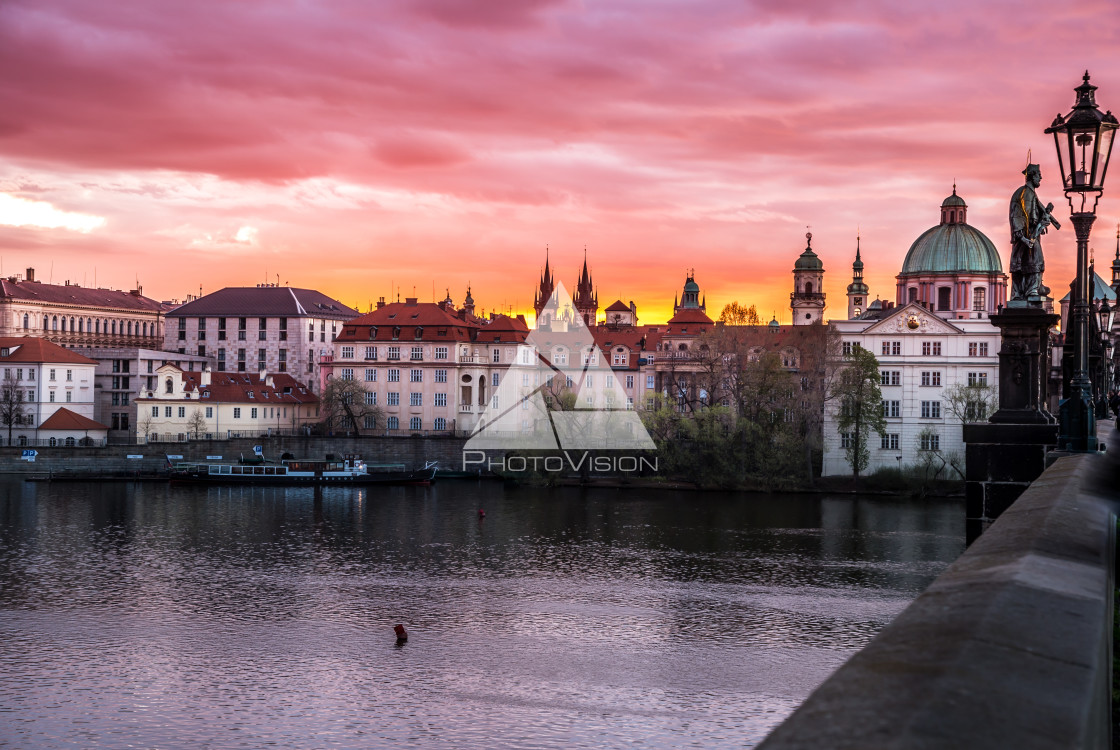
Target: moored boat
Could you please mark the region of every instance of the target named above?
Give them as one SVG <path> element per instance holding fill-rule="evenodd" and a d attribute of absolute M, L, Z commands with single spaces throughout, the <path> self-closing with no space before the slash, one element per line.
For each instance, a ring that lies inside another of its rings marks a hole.
<path fill-rule="evenodd" d="M 329 456 L 324 459 L 307 459 L 285 458 L 278 462 L 248 461 L 239 463 L 219 462 L 182 462 L 174 464 L 170 470 L 170 481 L 200 483 L 297 486 L 316 485 L 426 484 L 431 483 L 436 471 L 436 463 L 430 462 L 422 469 L 409 469 L 403 464 L 368 464 L 356 456 L 335 457 Z"/>

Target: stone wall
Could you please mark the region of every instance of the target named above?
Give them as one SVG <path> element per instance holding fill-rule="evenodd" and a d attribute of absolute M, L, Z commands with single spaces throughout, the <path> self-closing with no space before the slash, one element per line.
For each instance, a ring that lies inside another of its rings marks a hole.
<path fill-rule="evenodd" d="M 1081 454 L 1060 458 L 1035 481 L 964 554 L 863 650 L 837 671 L 759 746 L 760 750 L 878 748 L 1109 748 L 1110 741 L 1110 702 L 1115 536 L 1114 498 L 1120 472 L 1112 456 Z"/>
<path fill-rule="evenodd" d="M 467 438 L 457 437 L 392 438 L 380 437 L 349 438 L 306 436 L 282 436 L 282 437 L 212 441 L 194 441 L 187 443 L 163 443 L 146 446 L 111 446 L 103 448 L 36 448 L 38 455 L 34 463 L 21 460 L 21 448 L 0 447 L 0 473 L 27 473 L 40 474 L 59 471 L 154 472 L 167 467 L 166 454 L 182 455 L 184 460 L 203 460 L 208 456 L 221 456 L 226 460 L 235 460 L 242 454 L 252 456 L 254 445 L 261 445 L 264 455 L 269 458 L 278 458 L 286 451 L 298 457 L 321 457 L 329 453 L 339 454 L 358 453 L 369 463 L 402 463 L 409 467 L 421 467 L 428 461 L 437 461 L 441 469 L 459 470 L 462 464 L 461 452 Z M 140 455 L 143 459 L 128 459 L 128 455 Z"/>

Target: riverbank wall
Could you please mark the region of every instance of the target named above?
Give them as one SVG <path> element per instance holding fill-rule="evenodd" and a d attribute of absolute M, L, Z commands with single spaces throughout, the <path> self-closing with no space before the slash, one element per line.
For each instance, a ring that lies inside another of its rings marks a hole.
<path fill-rule="evenodd" d="M 1112 748 L 1110 713 L 1115 574 L 1116 500 L 1120 466 L 1112 453 L 1068 455 L 1057 460 L 919 597 L 863 649 L 828 679 L 759 746 L 760 750 L 890 748 L 1005 748 L 1009 749 Z"/>
<path fill-rule="evenodd" d="M 468 438 L 454 437 L 394 438 L 376 437 L 276 436 L 255 438 L 123 446 L 56 448 L 38 447 L 34 463 L 22 459 L 23 449 L 19 447 L 0 447 L 0 474 L 44 474 L 64 472 L 153 473 L 168 468 L 167 456 L 182 456 L 182 461 L 201 461 L 217 456 L 226 461 L 235 461 L 241 456 L 252 456 L 258 444 L 267 458 L 276 459 L 286 452 L 300 458 L 321 458 L 327 454 L 358 454 L 370 464 L 399 463 L 411 468 L 424 466 L 427 462 L 436 461 L 441 469 L 459 471 L 462 467 L 462 450 Z"/>

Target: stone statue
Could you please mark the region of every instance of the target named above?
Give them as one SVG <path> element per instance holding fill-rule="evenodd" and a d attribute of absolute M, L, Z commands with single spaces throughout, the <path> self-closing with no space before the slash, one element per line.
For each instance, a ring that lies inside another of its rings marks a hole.
<path fill-rule="evenodd" d="M 1042 298 L 1048 294 L 1050 289 L 1042 284 L 1042 275 L 1045 266 L 1040 237 L 1051 224 L 1056 229 L 1060 228 L 1058 223 L 1051 215 L 1053 203 L 1042 206 L 1035 192 L 1041 181 L 1040 165 L 1029 163 L 1022 173 L 1026 176 L 1025 184 L 1015 191 L 1010 201 L 1009 216 L 1012 240 L 1010 267 L 1012 282 L 1012 294 L 1008 307 L 1042 307 Z"/>

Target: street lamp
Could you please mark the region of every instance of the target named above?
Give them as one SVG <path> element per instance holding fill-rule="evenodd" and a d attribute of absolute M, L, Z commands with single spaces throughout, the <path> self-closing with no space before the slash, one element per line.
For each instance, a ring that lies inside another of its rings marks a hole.
<path fill-rule="evenodd" d="M 1086 70 L 1082 85 L 1075 88 L 1077 100 L 1071 112 L 1064 117 L 1059 114 L 1045 132 L 1053 134 L 1063 181 L 1063 188 L 1069 202 L 1077 243 L 1077 275 L 1073 292 L 1070 319 L 1075 355 L 1075 370 L 1070 382 L 1069 395 L 1060 405 L 1060 426 L 1059 447 L 1078 452 L 1097 451 L 1097 443 L 1089 365 L 1088 243 L 1098 200 L 1103 191 L 1105 177 L 1116 131 L 1120 124 L 1110 111 L 1102 114 L 1096 106 L 1094 93 L 1097 88 L 1089 83 L 1089 75 Z M 1074 197 L 1081 199 L 1075 208 Z"/>

